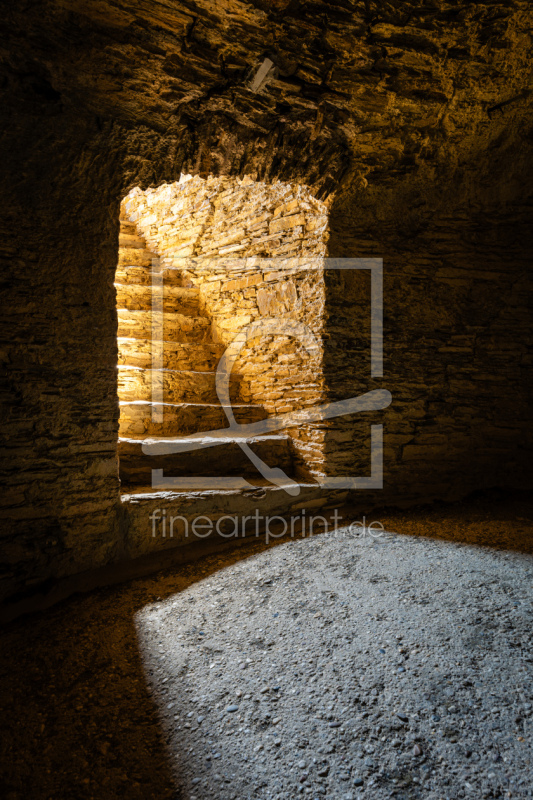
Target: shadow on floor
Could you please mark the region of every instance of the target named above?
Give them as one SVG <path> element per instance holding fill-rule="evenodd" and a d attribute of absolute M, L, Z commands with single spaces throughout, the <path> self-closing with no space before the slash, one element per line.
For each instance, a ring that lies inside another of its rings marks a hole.
<path fill-rule="evenodd" d="M 174 777 L 156 706 L 148 691 L 134 624 L 135 612 L 147 604 L 159 601 L 227 566 L 277 545 L 257 540 L 149 578 L 72 599 L 48 611 L 10 624 L 1 632 L 2 666 L 0 670 L 0 696 L 2 735 L 0 793 L 9 800 L 89 799 L 138 798 L 144 800 L 165 800 L 182 796 Z M 533 503 L 518 495 L 510 499 L 494 493 L 479 495 L 461 503 L 372 515 L 389 529 L 400 534 L 440 538 L 456 542 L 533 553 Z"/>
<path fill-rule="evenodd" d="M 467 545 L 492 548 L 529 554 L 533 554 L 533 501 L 526 492 L 507 492 L 497 489 L 487 491 L 477 492 L 466 499 L 453 503 L 437 503 L 400 512 L 396 511 L 385 511 L 375 518 L 381 520 L 388 530 L 407 535 L 429 537 Z"/>

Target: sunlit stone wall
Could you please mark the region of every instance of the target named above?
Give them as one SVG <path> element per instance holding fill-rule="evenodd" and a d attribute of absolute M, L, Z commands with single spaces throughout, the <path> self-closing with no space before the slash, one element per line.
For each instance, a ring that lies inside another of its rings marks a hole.
<path fill-rule="evenodd" d="M 159 255 L 163 266 L 182 269 L 185 280 L 199 287 L 202 309 L 212 321 L 213 341 L 229 345 L 238 333 L 253 323 L 277 319 L 283 334 L 269 335 L 260 331 L 243 349 L 234 369 L 240 377 L 240 396 L 243 401 L 260 404 L 270 413 L 281 413 L 319 403 L 325 398 L 322 365 L 325 298 L 323 273 L 328 231 L 327 205 L 315 199 L 306 187 L 285 183 L 266 184 L 245 179 L 195 177 L 144 191 L 134 188 L 123 201 L 123 212 L 145 238 L 150 249 Z M 299 473 L 323 473 L 323 429 L 318 425 L 291 429 Z M 301 323 L 302 329 L 315 337 L 318 347 L 310 353 L 301 339 L 283 333 L 292 323 Z"/>

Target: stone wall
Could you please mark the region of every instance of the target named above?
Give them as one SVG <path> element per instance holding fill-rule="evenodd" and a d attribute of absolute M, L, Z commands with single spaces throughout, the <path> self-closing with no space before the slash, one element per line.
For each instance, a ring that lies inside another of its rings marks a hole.
<path fill-rule="evenodd" d="M 409 503 L 421 498 L 455 498 L 476 487 L 498 485 L 525 486 L 531 437 L 530 388 L 532 321 L 530 312 L 531 282 L 528 276 L 528 208 L 510 205 L 506 213 L 486 207 L 467 215 L 462 208 L 442 210 L 414 237 L 402 237 L 401 226 L 380 225 L 379 238 L 368 231 L 366 240 L 352 223 L 358 209 L 346 204 L 334 204 L 331 221 L 326 207 L 312 198 L 305 188 L 279 184 L 269 187 L 246 180 L 194 179 L 148 191 L 132 190 L 123 206 L 168 266 L 179 268 L 200 288 L 203 304 L 212 321 L 215 340 L 228 344 L 236 332 L 254 320 L 272 315 L 306 322 L 321 340 L 320 363 L 314 363 L 302 349 L 278 338 L 257 342 L 238 363 L 243 399 L 261 404 L 271 413 L 356 396 L 374 388 L 385 388 L 393 393 L 393 405 L 385 412 L 351 415 L 291 432 L 302 459 L 316 475 L 366 477 L 370 468 L 370 425 L 384 423 L 384 488 L 388 502 Z M 336 257 L 385 255 L 384 276 L 385 346 L 384 379 L 377 381 L 370 378 L 370 272 L 321 271 L 319 287 L 314 282 L 314 273 L 281 274 L 261 259 L 267 254 L 299 256 L 304 267 L 307 259 L 324 258 L 330 221 L 334 232 L 327 254 Z M 381 493 L 356 493 L 354 499 L 380 503 Z"/>
<path fill-rule="evenodd" d="M 308 352 L 302 342 L 288 335 L 257 335 L 243 350 L 233 369 L 240 379 L 240 400 L 261 405 L 270 413 L 281 413 L 319 403 L 324 397 L 322 374 L 324 311 L 324 288 L 323 261 L 327 246 L 328 224 L 327 208 L 304 187 L 285 183 L 266 184 L 248 179 L 212 178 L 206 180 L 196 177 L 145 191 L 133 189 L 123 202 L 124 213 L 143 235 L 149 247 L 160 256 L 163 268 L 177 270 L 200 290 L 201 305 L 212 321 L 213 340 L 229 346 L 237 334 L 252 323 L 274 318 L 289 323 L 302 323 L 315 337 L 320 346 L 316 351 Z M 290 430 L 297 462 L 301 475 L 325 474 L 322 427 L 308 425 Z"/>
<path fill-rule="evenodd" d="M 99 204 L 94 204 L 94 190 L 88 182 L 80 179 L 89 148 L 104 155 L 109 131 L 78 121 L 65 133 L 62 120 L 53 115 L 40 119 L 38 142 L 32 130 L 16 125 L 17 145 L 9 147 L 12 131 L 2 133 L 3 150 L 6 157 L 0 186 L 7 210 L 2 219 L 2 315 L 2 420 L 3 442 L 0 466 L 2 489 L 0 496 L 0 582 L 3 594 L 24 597 L 57 578 L 109 563 L 119 554 L 119 486 L 116 453 L 118 410 L 116 391 L 116 313 L 113 283 L 116 261 L 119 207 L 113 196 L 117 189 L 103 178 L 112 160 L 95 159 L 92 177 L 102 185 Z M 46 164 L 54 165 L 54 180 L 47 171 Z"/>
<path fill-rule="evenodd" d="M 384 379 L 371 380 L 369 366 L 369 284 L 362 274 L 329 276 L 326 288 L 326 302 L 330 318 L 325 327 L 330 342 L 324 357 L 324 377 L 332 400 L 379 388 L 388 388 L 394 397 L 391 406 L 380 415 L 366 414 L 331 422 L 325 441 L 326 462 L 335 473 L 367 474 L 369 459 L 369 423 L 381 421 L 384 425 L 384 492 L 359 495 L 359 501 L 406 504 L 433 499 L 456 499 L 475 489 L 506 486 L 511 489 L 531 489 L 530 453 L 533 442 L 533 325 L 530 259 L 533 243 L 530 221 L 533 205 L 510 202 L 505 210 L 488 202 L 468 210 L 449 201 L 416 233 L 403 233 L 400 221 L 365 228 L 355 224 L 357 209 L 339 205 L 332 210 L 330 252 L 336 256 L 372 256 L 377 253 L 384 256 Z"/>

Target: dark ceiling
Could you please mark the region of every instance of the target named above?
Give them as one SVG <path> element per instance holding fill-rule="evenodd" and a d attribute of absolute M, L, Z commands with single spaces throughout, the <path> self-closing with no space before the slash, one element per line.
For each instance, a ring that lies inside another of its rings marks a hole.
<path fill-rule="evenodd" d="M 21 110 L 40 107 L 49 115 L 69 112 L 114 121 L 131 130 L 140 126 L 177 142 L 176 156 L 186 171 L 248 173 L 260 178 L 291 177 L 313 185 L 322 196 L 337 188 L 341 180 L 346 185 L 387 184 L 428 165 L 454 164 L 492 146 L 502 136 L 523 135 L 531 104 L 531 33 L 533 29 L 533 8 L 528 0 L 505 2 L 378 2 L 374 0 L 257 0 L 248 3 L 235 0 L 68 0 L 10 0 L 1 18 L 0 54 L 4 65 L 4 90 L 11 87 Z M 255 93 L 249 86 L 266 58 L 272 63 L 263 86 Z"/>

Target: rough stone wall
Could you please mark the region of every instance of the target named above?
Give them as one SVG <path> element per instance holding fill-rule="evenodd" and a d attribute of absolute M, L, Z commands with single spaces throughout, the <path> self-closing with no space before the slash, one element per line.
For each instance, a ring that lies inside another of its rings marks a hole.
<path fill-rule="evenodd" d="M 113 162 L 105 142 L 110 132 L 79 121 L 68 126 L 69 136 L 62 128 L 65 122 L 53 114 L 39 119 L 39 138 L 35 137 L 35 119 L 26 128 L 18 118 L 1 135 L 5 160 L 0 189 L 6 205 L 2 220 L 1 252 L 2 272 L 2 436 L 0 512 L 1 524 L 0 580 L 3 592 L 23 596 L 53 578 L 110 562 L 118 553 L 118 475 L 116 455 L 118 408 L 116 393 L 116 314 L 113 284 L 116 256 L 118 202 L 112 197 L 117 188 L 105 183 L 104 175 Z M 94 203 L 94 187 L 82 177 L 90 151 L 93 160 L 93 179 L 102 183 L 101 203 Z"/>
<path fill-rule="evenodd" d="M 300 341 L 288 335 L 259 335 L 244 348 L 233 370 L 240 378 L 240 396 L 243 401 L 262 405 L 269 413 L 281 413 L 319 403 L 324 397 L 322 374 L 322 351 L 324 316 L 324 285 L 323 264 L 328 234 L 326 205 L 314 198 L 306 187 L 281 183 L 270 185 L 245 179 L 213 178 L 206 180 L 197 177 L 145 191 L 135 188 L 123 201 L 124 212 L 144 236 L 150 248 L 161 257 L 162 267 L 179 269 L 194 285 L 199 286 L 202 306 L 211 319 L 214 341 L 229 345 L 237 333 L 252 323 L 275 317 L 283 321 L 303 323 L 315 336 L 320 348 L 310 354 Z M 299 468 L 302 473 L 324 474 L 321 427 L 302 426 L 291 431 Z"/>
<path fill-rule="evenodd" d="M 512 115 L 531 112 L 530 64 L 533 11 L 529 0 L 508 2 L 391 0 L 275 0 L 187 0 L 186 4 L 159 0 L 102 0 L 96 4 L 80 0 L 37 0 L 31 3 L 7 0 L 0 49 L 11 71 L 42 94 L 97 117 L 114 120 L 129 128 L 156 132 L 145 154 L 150 183 L 159 170 L 153 163 L 166 158 L 184 172 L 203 175 L 248 174 L 259 180 L 292 180 L 315 187 L 326 196 L 349 179 L 371 185 L 392 180 L 429 163 L 447 179 L 467 157 L 473 141 L 478 140 L 484 148 L 497 141 Z M 274 64 L 262 86 L 253 91 L 250 87 L 266 57 Z M 134 176 L 138 154 L 130 151 L 126 169 Z"/>
<path fill-rule="evenodd" d="M 384 256 L 384 378 L 372 381 L 369 368 L 369 284 L 361 274 L 328 280 L 326 290 L 327 306 L 334 319 L 324 327 L 331 334 L 324 362 L 325 379 L 331 398 L 337 399 L 381 387 L 392 391 L 393 402 L 386 411 L 332 422 L 326 435 L 325 450 L 329 466 L 340 473 L 367 474 L 370 454 L 369 431 L 370 422 L 384 423 L 384 491 L 371 495 L 359 494 L 359 501 L 405 503 L 434 498 L 455 499 L 482 487 L 531 488 L 531 471 L 533 376 L 533 325 L 530 256 L 533 245 L 531 222 L 533 203 L 509 203 L 505 210 L 486 204 L 475 209 L 449 203 L 414 235 L 405 236 L 399 223 L 377 228 L 355 225 L 354 209 L 337 207 L 332 213 L 330 250 L 336 255 Z"/>

